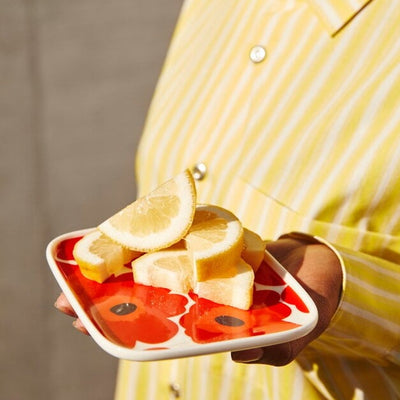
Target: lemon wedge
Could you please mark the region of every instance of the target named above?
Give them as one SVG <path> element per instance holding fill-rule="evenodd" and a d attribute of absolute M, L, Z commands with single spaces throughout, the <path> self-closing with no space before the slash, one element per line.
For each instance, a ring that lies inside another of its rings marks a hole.
<path fill-rule="evenodd" d="M 86 235 L 75 244 L 73 251 L 73 256 L 79 267 L 82 274 L 87 278 L 95 281 L 101 283 L 113 275 L 117 275 L 130 270 L 124 266 L 134 258 L 138 257 L 141 253 L 129 250 L 119 245 L 112 241 L 98 230 L 94 230 Z"/>
<path fill-rule="evenodd" d="M 262 238 L 256 233 L 246 228 L 242 228 L 244 229 L 244 246 L 243 250 L 241 254 L 242 259 L 248 263 L 253 269 L 256 273 L 263 260 L 266 247 L 266 242 L 262 240 Z"/>
<path fill-rule="evenodd" d="M 163 287 L 179 293 L 188 293 L 193 287 L 193 271 L 191 259 L 187 251 L 183 249 L 181 250 L 169 249 L 145 254 L 131 262 L 132 270 L 135 283 L 158 287 Z"/>
<path fill-rule="evenodd" d="M 98 229 L 117 243 L 132 250 L 144 252 L 149 252 L 168 247 L 177 242 L 186 234 L 192 223 L 196 205 L 196 192 L 194 180 L 189 170 L 186 170 L 161 185 L 146 195 L 140 198 L 100 224 Z"/>
<path fill-rule="evenodd" d="M 246 310 L 251 307 L 253 300 L 254 276 L 254 272 L 251 266 L 241 259 L 240 258 L 234 267 L 235 274 L 229 277 L 214 278 L 197 282 L 195 290 L 199 297 L 208 299 L 216 303 L 227 305 Z"/>
<path fill-rule="evenodd" d="M 243 229 L 241 223 L 235 215 L 226 209 L 213 205 L 197 205 L 192 225 L 184 239 L 193 261 L 194 269 L 194 281 L 200 281 L 220 277 L 232 276 L 235 272 L 235 266 L 241 255 L 243 248 Z"/>

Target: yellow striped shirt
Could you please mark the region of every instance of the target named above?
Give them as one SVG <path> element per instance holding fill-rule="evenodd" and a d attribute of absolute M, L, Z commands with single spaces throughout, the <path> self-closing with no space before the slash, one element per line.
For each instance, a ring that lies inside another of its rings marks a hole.
<path fill-rule="evenodd" d="M 303 351 L 295 362 L 282 368 L 232 363 L 228 354 L 149 363 L 121 362 L 116 393 L 117 399 L 220 399 L 293 399 L 400 399 L 400 266 L 400 6 L 397 0 L 187 0 L 184 4 L 152 103 L 137 157 L 137 175 L 140 192 L 144 193 L 186 168 L 201 162 L 207 166 L 206 177 L 198 182 L 199 202 L 218 204 L 234 211 L 247 227 L 270 240 L 293 230 L 319 236 L 336 248 L 345 266 L 345 286 L 340 306 L 327 331 Z"/>

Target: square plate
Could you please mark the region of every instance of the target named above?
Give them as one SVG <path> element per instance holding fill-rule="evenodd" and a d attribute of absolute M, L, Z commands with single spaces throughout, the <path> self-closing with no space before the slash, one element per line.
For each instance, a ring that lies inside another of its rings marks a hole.
<path fill-rule="evenodd" d="M 52 240 L 47 246 L 46 254 L 49 265 L 59 285 L 87 330 L 98 345 L 108 353 L 118 358 L 137 361 L 146 361 L 178 358 L 238 350 L 271 345 L 294 340 L 305 335 L 313 329 L 317 321 L 317 309 L 311 298 L 296 280 L 266 251 L 263 263 L 255 275 L 255 287 L 252 308 L 247 311 L 215 303 L 198 297 L 193 293 L 185 295 L 162 288 L 157 288 L 134 283 L 131 271 L 109 279 L 100 284 L 85 278 L 80 272 L 79 268 L 72 255 L 74 245 L 82 236 L 94 229 L 89 229 L 64 234 Z"/>

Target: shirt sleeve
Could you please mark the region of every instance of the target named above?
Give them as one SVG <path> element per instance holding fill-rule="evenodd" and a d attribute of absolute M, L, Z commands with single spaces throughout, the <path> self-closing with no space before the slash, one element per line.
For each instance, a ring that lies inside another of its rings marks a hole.
<path fill-rule="evenodd" d="M 338 308 L 328 328 L 317 340 L 312 343 L 313 347 L 325 352 L 332 352 L 354 358 L 366 358 L 383 365 L 390 363 L 400 364 L 400 319 L 399 315 L 400 303 L 400 266 L 392 262 L 347 248 L 334 245 L 317 236 L 312 236 L 294 232 L 287 236 L 307 238 L 311 241 L 320 242 L 331 248 L 339 258 L 342 266 L 343 274 L 342 293 Z"/>

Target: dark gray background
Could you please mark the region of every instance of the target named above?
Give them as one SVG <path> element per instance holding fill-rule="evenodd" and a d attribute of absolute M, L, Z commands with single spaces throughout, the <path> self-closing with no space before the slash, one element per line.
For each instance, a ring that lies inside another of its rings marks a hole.
<path fill-rule="evenodd" d="M 149 104 L 181 4 L 179 0 L 70 0 L 0 0 L 0 227 L 1 231 L 0 250 L 1 259 L 0 302 L 0 400 L 111 400 L 114 389 L 117 360 L 102 351 L 94 342 L 71 327 L 72 320 L 53 309 L 59 290 L 45 262 L 45 246 L 53 237 L 69 231 L 93 226 L 135 198 L 134 155 Z"/>

